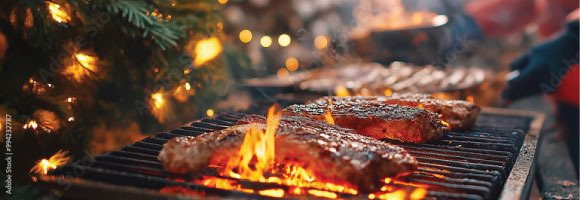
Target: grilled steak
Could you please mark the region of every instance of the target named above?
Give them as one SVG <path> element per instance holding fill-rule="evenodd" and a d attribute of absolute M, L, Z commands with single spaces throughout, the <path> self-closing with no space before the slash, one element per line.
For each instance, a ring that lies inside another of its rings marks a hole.
<path fill-rule="evenodd" d="M 326 120 L 326 111 L 330 112 L 335 124 L 344 127 L 353 129 L 359 134 L 379 139 L 385 138 L 407 142 L 421 143 L 433 141 L 440 139 L 443 135 L 445 127 L 438 118 L 438 115 L 430 111 L 422 109 L 410 107 L 394 105 L 387 105 L 379 101 L 346 101 L 336 104 L 319 104 L 293 105 L 284 109 L 284 115 L 303 116 L 318 120 Z"/>
<path fill-rule="evenodd" d="M 475 123 L 478 114 L 480 110 L 480 108 L 471 102 L 459 100 L 442 100 L 436 99 L 429 95 L 425 94 L 417 94 L 405 93 L 403 94 L 395 94 L 389 97 L 381 96 L 364 96 L 342 97 L 323 97 L 312 102 L 312 103 L 324 105 L 329 104 L 342 104 L 346 102 L 359 102 L 361 103 L 371 101 L 376 101 L 388 104 L 393 104 L 403 106 L 417 107 L 422 108 L 441 114 L 440 119 L 448 123 L 451 130 L 466 130 L 471 128 Z"/>
<path fill-rule="evenodd" d="M 302 167 L 308 170 L 318 180 L 331 180 L 335 182 L 345 183 L 358 189 L 359 192 L 365 192 L 376 191 L 381 185 L 381 180 L 387 177 L 409 173 L 417 167 L 417 161 L 402 148 L 367 137 L 356 134 L 350 129 L 343 128 L 320 121 L 302 117 L 283 116 L 275 135 L 275 160 L 277 164 L 283 164 L 297 163 Z M 253 126 L 265 129 L 266 118 L 258 115 L 251 115 L 239 121 L 238 124 L 227 129 L 203 134 L 196 137 L 183 137 L 173 138 L 165 144 L 158 157 L 166 170 L 179 173 L 192 173 L 199 172 L 206 168 L 209 164 L 221 166 L 226 166 L 227 160 L 214 159 L 215 157 L 228 158 L 214 155 L 235 155 L 240 151 L 240 147 L 244 140 L 245 132 Z"/>

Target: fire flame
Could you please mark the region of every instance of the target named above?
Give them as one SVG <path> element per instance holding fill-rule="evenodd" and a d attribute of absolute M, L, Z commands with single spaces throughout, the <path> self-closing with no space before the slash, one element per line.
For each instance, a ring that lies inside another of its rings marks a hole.
<path fill-rule="evenodd" d="M 466 97 L 466 101 L 471 102 L 473 103 L 474 101 L 474 97 L 470 95 Z"/>
<path fill-rule="evenodd" d="M 443 125 L 445 125 L 448 130 L 450 127 L 449 123 L 443 120 L 440 120 Z"/>
<path fill-rule="evenodd" d="M 330 111 L 331 110 L 327 110 L 325 114 L 325 120 L 329 123 L 334 125 L 335 123 Z"/>
<path fill-rule="evenodd" d="M 220 42 L 216 37 L 212 37 L 204 40 L 199 41 L 195 47 L 194 51 L 195 55 L 195 58 L 193 63 L 194 67 L 199 67 L 202 65 L 218 56 L 222 51 L 222 46 Z"/>
<path fill-rule="evenodd" d="M 59 150 L 59 151 L 48 159 L 42 159 L 39 161 L 37 163 L 30 171 L 31 173 L 41 175 L 47 175 L 49 170 L 51 170 L 55 169 L 59 166 L 61 166 L 69 162 L 71 158 L 67 156 L 68 152 L 68 151 Z"/>
<path fill-rule="evenodd" d="M 68 22 L 71 18 L 63 8 L 58 4 L 57 4 L 47 1 L 47 6 L 49 11 L 52 16 L 53 20 L 59 23 L 64 23 Z"/>
<path fill-rule="evenodd" d="M 34 120 L 29 120 L 28 122 L 23 125 L 23 129 L 30 129 L 28 128 L 36 130 L 38 127 L 38 123 Z"/>

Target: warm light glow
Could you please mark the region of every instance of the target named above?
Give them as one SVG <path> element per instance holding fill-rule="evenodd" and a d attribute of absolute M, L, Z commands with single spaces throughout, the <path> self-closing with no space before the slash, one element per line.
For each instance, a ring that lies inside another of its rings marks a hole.
<path fill-rule="evenodd" d="M 299 65 L 299 63 L 297 59 L 293 57 L 290 57 L 286 59 L 285 64 L 286 68 L 290 71 L 296 71 L 298 69 Z"/>
<path fill-rule="evenodd" d="M 260 42 L 261 46 L 266 48 L 271 46 L 272 42 L 272 40 L 270 36 L 263 36 L 262 38 L 261 36 Z"/>
<path fill-rule="evenodd" d="M 283 197 L 284 195 L 284 190 L 282 189 L 268 189 L 266 190 L 262 190 L 258 192 L 261 195 L 275 197 Z"/>
<path fill-rule="evenodd" d="M 281 68 L 277 70 L 277 75 L 278 79 L 283 81 L 288 80 L 289 76 L 289 72 L 285 68 Z"/>
<path fill-rule="evenodd" d="M 185 68 L 184 71 L 185 76 L 186 75 L 190 73 L 190 69 L 189 68 Z"/>
<path fill-rule="evenodd" d="M 206 111 L 206 115 L 210 117 L 211 117 L 215 114 L 213 109 L 209 109 Z"/>
<path fill-rule="evenodd" d="M 466 97 L 466 101 L 470 102 L 474 102 L 474 97 L 470 95 Z"/>
<path fill-rule="evenodd" d="M 424 105 L 423 104 L 419 104 L 418 103 L 417 108 L 424 109 Z"/>
<path fill-rule="evenodd" d="M 194 50 L 195 54 L 195 58 L 193 63 L 194 67 L 199 67 L 202 65 L 218 56 L 222 51 L 222 46 L 220 42 L 217 37 L 213 37 L 203 40 L 199 41 L 196 45 Z"/>
<path fill-rule="evenodd" d="M 335 89 L 335 95 L 340 97 L 351 96 L 350 93 L 347 88 L 343 85 L 338 85 Z"/>
<path fill-rule="evenodd" d="M 28 122 L 23 125 L 23 129 L 30 129 L 28 128 L 36 130 L 38 126 L 37 122 L 34 120 L 29 120 Z"/>
<path fill-rule="evenodd" d="M 396 190 L 398 191 L 388 193 L 380 194 L 378 196 L 379 199 L 394 200 L 401 200 L 405 199 L 406 193 L 405 191 L 401 190 Z"/>
<path fill-rule="evenodd" d="M 387 96 L 391 96 L 393 93 L 393 91 L 389 89 L 387 89 L 384 91 L 384 95 Z"/>
<path fill-rule="evenodd" d="M 388 177 L 384 179 L 384 182 L 387 184 L 389 184 L 392 180 L 393 179 Z"/>
<path fill-rule="evenodd" d="M 325 120 L 329 123 L 334 125 L 335 123 L 331 113 L 330 110 L 327 110 L 325 114 Z"/>
<path fill-rule="evenodd" d="M 154 100 L 154 105 L 156 108 L 160 108 L 162 107 L 164 103 L 163 94 L 159 92 L 157 93 L 152 94 L 151 98 Z"/>
<path fill-rule="evenodd" d="M 64 9 L 58 4 L 53 3 L 48 1 L 46 1 L 48 8 L 49 11 L 52 16 L 53 20 L 59 23 L 64 23 L 68 22 L 71 18 L 70 17 Z"/>
<path fill-rule="evenodd" d="M 333 192 L 323 191 L 325 190 L 319 190 L 311 189 L 307 191 L 309 192 L 308 193 L 314 196 L 327 198 L 331 198 L 333 199 L 337 198 L 337 194 Z"/>
<path fill-rule="evenodd" d="M 39 161 L 37 163 L 30 171 L 31 173 L 41 175 L 47 175 L 49 170 L 52 170 L 69 162 L 71 158 L 65 155 L 69 152 L 60 150 L 59 151 L 48 159 L 42 159 Z"/>
<path fill-rule="evenodd" d="M 225 4 L 229 1 L 227 0 L 218 0 L 218 3 L 223 4 Z"/>
<path fill-rule="evenodd" d="M 185 85 L 185 89 L 189 91 L 190 89 L 191 91 L 191 86 L 189 82 L 186 82 Z"/>
<path fill-rule="evenodd" d="M 280 46 L 284 47 L 288 46 L 291 42 L 291 39 L 289 35 L 287 34 L 283 34 L 278 37 L 278 42 L 280 45 Z"/>
<path fill-rule="evenodd" d="M 244 43 L 249 43 L 252 39 L 252 32 L 246 29 L 245 29 L 241 31 L 240 30 L 239 37 L 240 41 Z"/>
<path fill-rule="evenodd" d="M 92 73 L 96 73 L 97 72 L 97 68 L 96 64 L 97 62 L 97 58 L 83 53 L 75 53 L 74 55 L 74 59 L 72 64 L 66 68 L 65 73 L 73 76 L 74 79 L 80 82 L 81 81 L 83 77 L 88 76 Z"/>
<path fill-rule="evenodd" d="M 326 36 L 322 35 L 319 35 L 315 37 L 314 42 L 314 46 L 319 49 L 323 49 L 327 47 L 328 45 L 328 38 Z"/>
<path fill-rule="evenodd" d="M 370 199 L 375 199 L 376 198 L 375 194 L 369 194 L 368 197 Z"/>
<path fill-rule="evenodd" d="M 66 120 L 70 122 L 75 120 L 75 118 L 74 117 L 70 117 Z"/>

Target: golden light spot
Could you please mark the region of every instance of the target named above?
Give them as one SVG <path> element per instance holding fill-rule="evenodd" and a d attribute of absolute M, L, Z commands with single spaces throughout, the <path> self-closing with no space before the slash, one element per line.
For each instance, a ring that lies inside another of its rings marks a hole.
<path fill-rule="evenodd" d="M 66 68 L 65 73 L 73 76 L 73 78 L 79 82 L 81 81 L 83 77 L 88 76 L 92 73 L 98 72 L 97 71 L 97 65 L 96 67 L 97 58 L 83 53 L 77 53 L 75 54 L 74 55 L 74 59 L 72 64 Z"/>
<path fill-rule="evenodd" d="M 246 29 L 245 29 L 241 31 L 240 30 L 239 37 L 240 41 L 244 43 L 249 43 L 252 39 L 252 32 Z"/>
<path fill-rule="evenodd" d="M 393 93 L 393 91 L 389 89 L 387 89 L 384 91 L 384 95 L 387 96 L 391 96 Z"/>
<path fill-rule="evenodd" d="M 164 103 L 163 94 L 159 92 L 157 93 L 152 94 L 151 98 L 154 100 L 154 105 L 156 108 L 160 108 L 162 107 Z"/>
<path fill-rule="evenodd" d="M 215 114 L 213 109 L 209 109 L 206 111 L 206 115 L 210 117 L 214 116 L 214 114 Z"/>
<path fill-rule="evenodd" d="M 370 199 L 375 199 L 376 195 L 375 197 L 375 194 L 369 194 L 368 197 Z"/>
<path fill-rule="evenodd" d="M 70 117 L 66 120 L 70 122 L 75 120 L 75 118 L 74 117 Z"/>
<path fill-rule="evenodd" d="M 275 197 L 283 197 L 284 195 L 284 190 L 282 189 L 268 189 L 266 190 L 262 190 L 258 192 L 261 195 Z"/>
<path fill-rule="evenodd" d="M 229 1 L 227 0 L 218 0 L 218 3 L 223 4 L 225 4 Z"/>
<path fill-rule="evenodd" d="M 325 114 L 325 120 L 329 123 L 334 125 L 335 123 L 335 122 L 330 111 L 331 110 L 327 110 Z"/>
<path fill-rule="evenodd" d="M 277 76 L 279 80 L 284 80 L 282 81 L 288 80 L 289 76 L 289 72 L 285 68 L 281 68 L 277 70 Z"/>
<path fill-rule="evenodd" d="M 278 37 L 278 42 L 280 45 L 280 46 L 284 47 L 288 46 L 291 42 L 291 39 L 289 35 L 287 34 L 283 34 Z"/>
<path fill-rule="evenodd" d="M 68 97 L 66 100 L 66 102 L 70 103 L 74 102 L 76 98 L 72 97 Z"/>
<path fill-rule="evenodd" d="M 290 71 L 296 71 L 298 69 L 299 65 L 299 63 L 297 59 L 293 57 L 290 57 L 286 59 L 285 64 L 286 68 Z"/>
<path fill-rule="evenodd" d="M 261 46 L 266 48 L 271 46 L 272 42 L 272 40 L 270 36 L 262 36 L 260 40 L 260 42 Z"/>
<path fill-rule="evenodd" d="M 323 49 L 327 47 L 328 45 L 328 38 L 326 36 L 322 35 L 319 35 L 315 37 L 314 42 L 314 46 L 319 49 Z"/>
<path fill-rule="evenodd" d="M 450 126 L 448 122 L 441 120 L 441 122 L 448 130 L 450 127 Z"/>
<path fill-rule="evenodd" d="M 216 25 L 218 29 L 218 31 L 222 31 L 223 30 L 223 26 L 224 26 L 222 22 L 217 22 L 217 25 Z"/>
<path fill-rule="evenodd" d="M 64 23 L 68 22 L 71 18 L 70 17 L 64 9 L 58 4 L 53 3 L 48 1 L 46 1 L 49 11 L 52 16 L 53 20 L 59 23 Z"/>
<path fill-rule="evenodd" d="M 184 71 L 185 76 L 186 75 L 190 73 L 190 69 L 189 68 L 185 68 Z"/>
<path fill-rule="evenodd" d="M 350 93 L 347 88 L 343 85 L 338 85 L 335 89 L 335 95 L 338 96 L 342 97 L 347 96 L 351 96 Z"/>
<path fill-rule="evenodd" d="M 185 89 L 189 91 L 190 89 L 191 91 L 191 86 L 189 82 L 186 82 L 185 85 Z"/>
<path fill-rule="evenodd" d="M 196 67 L 200 67 L 202 65 L 218 56 L 222 51 L 222 46 L 220 42 L 216 37 L 212 37 L 198 42 L 195 47 L 195 57 L 193 65 Z"/>

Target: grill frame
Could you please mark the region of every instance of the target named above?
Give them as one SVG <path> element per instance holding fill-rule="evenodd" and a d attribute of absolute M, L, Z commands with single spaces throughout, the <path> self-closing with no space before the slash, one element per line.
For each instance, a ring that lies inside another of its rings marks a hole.
<path fill-rule="evenodd" d="M 527 199 L 531 187 L 535 168 L 534 161 L 537 154 L 535 154 L 537 148 L 538 140 L 545 117 L 543 114 L 539 113 L 525 111 L 511 110 L 492 108 L 483 108 L 481 112 L 496 115 L 527 117 L 531 119 L 529 126 L 515 161 L 499 195 L 499 199 Z M 49 176 L 40 177 L 40 182 L 52 193 L 57 193 L 64 194 L 69 197 L 79 197 L 101 199 L 108 196 L 118 198 L 120 195 L 128 198 L 151 199 L 176 198 L 187 197 L 179 194 L 160 193 L 157 191 L 131 186 L 122 186 L 95 181 L 69 177 L 65 176 Z M 265 197 L 234 191 L 224 190 L 229 197 L 244 198 L 263 198 Z M 92 195 L 87 196 L 88 193 L 99 194 L 98 198 Z M 203 118 L 194 122 L 204 122 Z"/>

